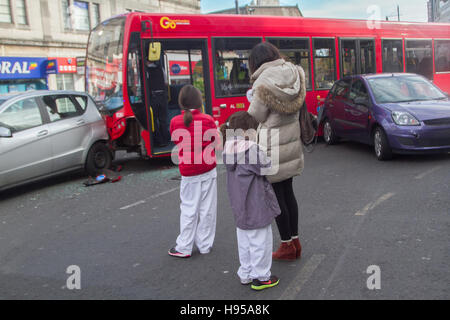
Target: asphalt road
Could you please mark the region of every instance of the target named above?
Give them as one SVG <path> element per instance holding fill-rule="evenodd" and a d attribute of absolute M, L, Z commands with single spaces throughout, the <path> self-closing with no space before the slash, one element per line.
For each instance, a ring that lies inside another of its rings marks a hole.
<path fill-rule="evenodd" d="M 177 259 L 167 255 L 167 251 L 174 243 L 179 230 L 178 169 L 165 160 L 147 161 L 131 156 L 119 156 L 116 162 L 124 164 L 123 179 L 120 183 L 83 187 L 84 174 L 75 173 L 0 193 L 0 299 L 274 299 L 450 299 L 450 155 L 400 156 L 389 162 L 379 162 L 375 158 L 370 147 L 348 142 L 329 147 L 320 143 L 312 154 L 306 154 L 306 166 L 302 176 L 295 178 L 294 185 L 300 208 L 300 237 L 303 247 L 302 259 L 295 262 L 274 262 L 272 272 L 282 279 L 277 287 L 257 293 L 240 284 L 236 275 L 239 265 L 234 224 L 226 192 L 224 168 L 219 166 L 219 206 L 215 246 L 209 255 L 200 255 L 196 250 L 190 259 Z M 65 284 L 70 275 L 66 271 L 70 265 L 80 266 L 81 274 L 81 290 L 69 290 Z M 379 266 L 381 289 L 371 290 L 367 288 L 368 266 Z M 274 223 L 274 246 L 278 246 L 279 236 Z"/>

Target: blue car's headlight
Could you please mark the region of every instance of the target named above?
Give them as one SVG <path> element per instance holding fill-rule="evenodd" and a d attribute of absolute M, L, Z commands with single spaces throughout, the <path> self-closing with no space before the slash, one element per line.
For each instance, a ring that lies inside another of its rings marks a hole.
<path fill-rule="evenodd" d="M 403 126 L 420 126 L 420 122 L 413 116 L 410 113 L 406 112 L 393 111 L 392 114 L 392 118 L 394 122 L 398 125 Z"/>

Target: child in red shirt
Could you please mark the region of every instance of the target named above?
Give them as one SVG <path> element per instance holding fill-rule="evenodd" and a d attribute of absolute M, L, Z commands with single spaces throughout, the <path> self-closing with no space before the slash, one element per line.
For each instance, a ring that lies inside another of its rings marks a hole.
<path fill-rule="evenodd" d="M 216 227 L 217 203 L 217 180 L 215 147 L 219 142 L 217 127 L 212 117 L 201 113 L 202 101 L 202 95 L 200 91 L 191 85 L 186 85 L 181 90 L 179 96 L 179 104 L 183 113 L 173 118 L 170 124 L 170 134 L 178 149 L 178 156 L 179 168 L 182 178 L 180 188 L 181 209 L 180 220 L 180 233 L 176 241 L 176 245 L 167 252 L 172 256 L 184 258 L 190 257 L 195 243 L 201 254 L 209 253 L 213 245 Z M 176 160 L 173 153 L 171 159 Z"/>

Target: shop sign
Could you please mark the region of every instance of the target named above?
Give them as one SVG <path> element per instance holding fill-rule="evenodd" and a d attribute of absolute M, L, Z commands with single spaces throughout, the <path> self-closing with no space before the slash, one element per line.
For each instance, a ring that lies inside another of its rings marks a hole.
<path fill-rule="evenodd" d="M 77 59 L 75 58 L 67 58 L 53 57 L 48 59 L 50 60 L 48 61 L 56 61 L 57 69 L 56 73 L 76 73 L 77 71 Z"/>
<path fill-rule="evenodd" d="M 47 62 L 47 58 L 9 57 L 0 57 L 0 80 L 17 79 L 33 79 L 46 78 L 46 74 L 45 69 Z"/>
<path fill-rule="evenodd" d="M 85 73 L 85 57 L 77 57 L 76 60 L 77 70 L 77 74 L 84 75 Z"/>

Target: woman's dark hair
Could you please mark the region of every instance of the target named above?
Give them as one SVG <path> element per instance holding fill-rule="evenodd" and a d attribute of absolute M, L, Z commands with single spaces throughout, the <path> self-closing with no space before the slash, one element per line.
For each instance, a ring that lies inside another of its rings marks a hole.
<path fill-rule="evenodd" d="M 227 119 L 226 123 L 222 124 L 219 128 L 223 138 L 223 144 L 225 144 L 226 139 L 226 129 L 236 130 L 240 129 L 246 131 L 250 129 L 257 130 L 259 123 L 246 111 L 239 111 L 234 113 Z"/>
<path fill-rule="evenodd" d="M 263 42 L 256 45 L 252 50 L 249 57 L 249 68 L 252 75 L 259 67 L 265 63 L 276 60 L 280 59 L 281 55 L 278 49 L 273 45 L 267 42 Z"/>
<path fill-rule="evenodd" d="M 193 119 L 192 113 L 191 113 L 190 109 L 200 109 L 203 103 L 202 94 L 200 90 L 191 85 L 184 85 L 180 91 L 178 101 L 180 108 L 184 110 L 184 114 L 183 118 L 185 126 L 189 127 Z"/>

